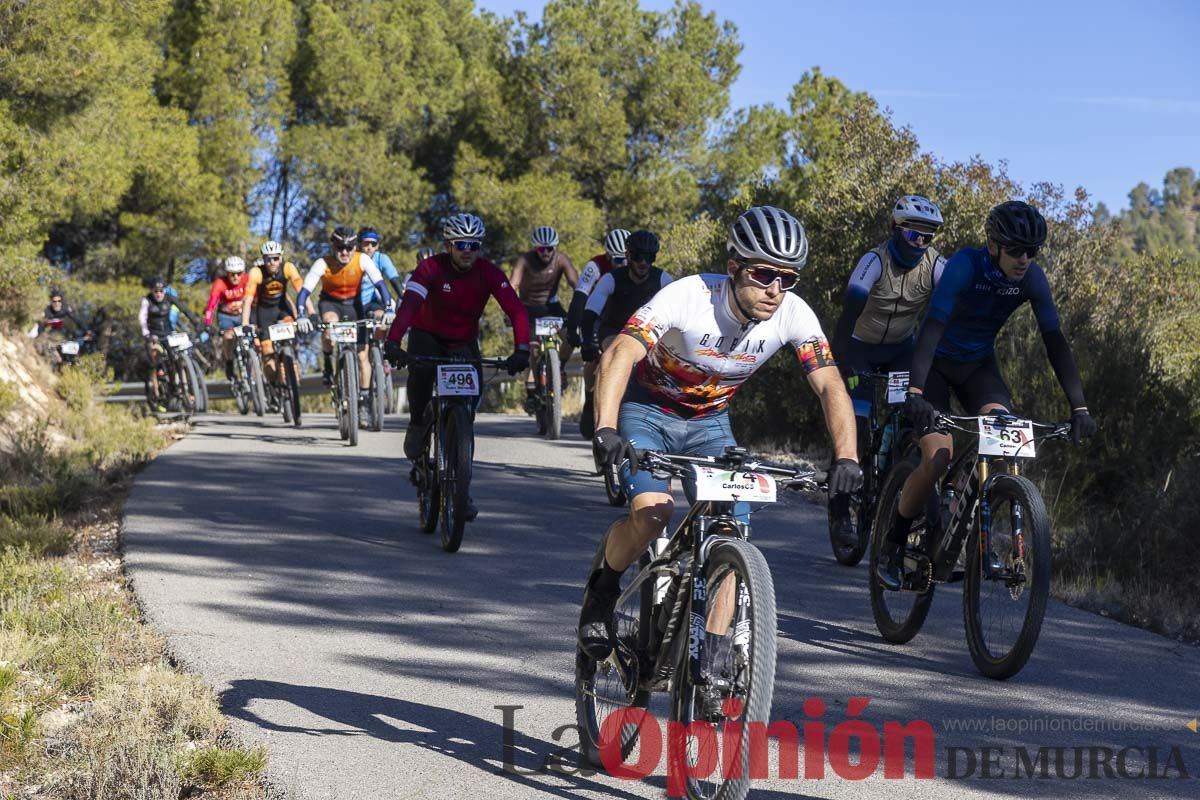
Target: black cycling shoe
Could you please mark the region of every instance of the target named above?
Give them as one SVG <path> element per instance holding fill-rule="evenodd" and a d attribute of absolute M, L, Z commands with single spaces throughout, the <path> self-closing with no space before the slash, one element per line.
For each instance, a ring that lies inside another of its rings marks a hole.
<path fill-rule="evenodd" d="M 334 384 L 334 374 L 330 371 L 324 371 L 322 376 L 322 380 L 323 384 L 326 388 L 332 388 Z"/>
<path fill-rule="evenodd" d="M 600 570 L 595 570 L 585 591 L 577 634 L 580 648 L 587 657 L 596 661 L 602 661 L 611 654 L 615 637 L 614 610 L 619 593 L 607 593 L 593 587 L 594 580 Z"/>
<path fill-rule="evenodd" d="M 466 505 L 464 518 L 468 522 L 473 521 L 479 516 L 479 511 L 471 497 L 469 495 Z"/>
<path fill-rule="evenodd" d="M 886 589 L 894 591 L 901 588 L 903 580 L 902 566 L 903 560 L 904 545 L 889 542 L 885 542 L 881 548 L 876 571 L 876 576 Z"/>
<path fill-rule="evenodd" d="M 843 514 L 836 515 L 832 521 L 832 525 L 834 537 L 838 545 L 849 548 L 853 548 L 859 546 L 859 539 L 858 532 L 848 510 Z"/>

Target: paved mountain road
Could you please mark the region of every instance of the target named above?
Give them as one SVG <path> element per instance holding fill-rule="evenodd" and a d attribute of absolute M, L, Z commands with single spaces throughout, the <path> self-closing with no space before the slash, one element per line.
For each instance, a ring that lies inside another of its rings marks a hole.
<path fill-rule="evenodd" d="M 599 535 L 614 515 L 576 430 L 556 444 L 535 438 L 531 419 L 483 415 L 479 419 L 474 495 L 483 513 L 468 526 L 462 551 L 450 556 L 417 529 L 414 496 L 401 458 L 402 422 L 390 417 L 384 433 L 362 433 L 358 449 L 341 445 L 331 416 L 309 415 L 302 430 L 233 416 L 209 416 L 141 473 L 127 504 L 124 539 L 128 569 L 149 621 L 168 637 L 173 654 L 215 686 L 239 736 L 268 747 L 270 781 L 302 800 L 406 798 L 662 798 L 666 785 L 662 770 L 642 782 L 601 775 L 507 774 L 503 706 L 516 706 L 509 759 L 523 774 L 577 739 L 559 726 L 572 725 L 574 628 L 583 579 Z M 978 676 L 966 651 L 958 587 L 941 587 L 922 634 L 903 648 L 882 643 L 871 621 L 864 564 L 850 570 L 832 562 L 822 509 L 794 495 L 755 516 L 755 539 L 773 570 L 779 606 L 779 661 L 773 717 L 804 725 L 806 698 L 824 699 L 828 730 L 846 719 L 848 697 L 871 698 L 861 717 L 882 732 L 884 720 L 928 720 L 936 735 L 937 780 L 885 780 L 882 767 L 865 782 L 838 778 L 800 779 L 755 782 L 754 798 L 1198 797 L 1200 781 L 1167 768 L 1168 779 L 1087 778 L 1089 754 L 1083 751 L 1084 778 L 1055 777 L 1055 751 L 1048 751 L 1050 779 L 1014 778 L 1016 746 L 1061 748 L 1068 777 L 1080 747 L 1158 747 L 1159 772 L 1175 751 L 1190 776 L 1200 774 L 1200 736 L 1184 726 L 1200 713 L 1200 651 L 1052 601 L 1037 649 L 1022 674 L 1002 684 Z M 1003 748 L 990 756 L 1006 777 L 985 779 L 982 747 Z M 948 769 L 969 772 L 968 748 L 976 761 L 971 778 L 948 779 Z M 1125 772 L 1136 772 L 1143 763 L 1131 754 Z M 665 719 L 665 704 L 659 698 L 651 709 Z"/>

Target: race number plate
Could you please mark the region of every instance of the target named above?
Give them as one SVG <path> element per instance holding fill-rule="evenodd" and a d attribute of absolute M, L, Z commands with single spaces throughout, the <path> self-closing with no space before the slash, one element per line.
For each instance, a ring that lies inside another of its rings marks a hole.
<path fill-rule="evenodd" d="M 889 372 L 887 388 L 887 404 L 899 404 L 904 403 L 909 381 L 909 372 L 904 371 L 902 372 Z"/>
<path fill-rule="evenodd" d="M 443 396 L 477 396 L 480 392 L 477 374 L 475 368 L 468 364 L 438 365 L 438 395 Z"/>
<path fill-rule="evenodd" d="M 191 347 L 191 343 L 187 333 L 181 332 L 177 332 L 169 335 L 167 339 L 168 345 L 177 349 L 187 349 Z"/>
<path fill-rule="evenodd" d="M 733 472 L 720 470 L 695 464 L 694 469 L 696 475 L 697 499 L 703 501 L 718 501 L 775 502 L 777 498 L 777 488 L 775 480 L 770 475 L 748 472 Z"/>
<path fill-rule="evenodd" d="M 978 452 L 982 455 L 1031 458 L 1035 457 L 1035 449 L 1033 425 L 1031 421 L 1018 419 L 1006 421 L 1003 425 L 997 424 L 993 417 L 980 417 L 979 422 L 980 443 Z"/>
<path fill-rule="evenodd" d="M 79 342 L 75 341 L 65 341 L 60 344 L 61 353 L 65 355 L 78 355 L 80 348 Z"/>
<path fill-rule="evenodd" d="M 535 319 L 535 336 L 554 336 L 562 326 L 564 322 L 563 318 L 557 317 L 544 317 Z"/>
<path fill-rule="evenodd" d="M 268 330 L 270 342 L 291 340 L 295 338 L 296 327 L 294 323 L 277 323 L 271 325 Z"/>
<path fill-rule="evenodd" d="M 358 337 L 357 324 L 352 322 L 347 323 L 333 323 L 330 328 L 331 332 L 331 338 L 334 343 L 345 344 L 352 344 L 357 342 Z"/>

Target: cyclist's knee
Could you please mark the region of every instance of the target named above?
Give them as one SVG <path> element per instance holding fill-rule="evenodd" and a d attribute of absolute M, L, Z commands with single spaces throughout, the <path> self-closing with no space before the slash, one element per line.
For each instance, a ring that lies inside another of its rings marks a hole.
<path fill-rule="evenodd" d="M 647 539 L 656 536 L 670 521 L 674 505 L 671 495 L 658 492 L 645 492 L 634 497 L 630 503 L 630 519 L 635 529 L 641 538 Z"/>

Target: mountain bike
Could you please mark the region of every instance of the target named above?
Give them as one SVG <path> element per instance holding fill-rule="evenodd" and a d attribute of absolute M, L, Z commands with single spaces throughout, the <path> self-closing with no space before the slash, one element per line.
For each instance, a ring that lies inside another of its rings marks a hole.
<path fill-rule="evenodd" d="M 264 416 L 267 406 L 262 364 L 253 325 L 234 327 L 235 336 L 234 379 L 231 387 L 239 413 L 246 416 L 252 408 L 258 417 Z"/>
<path fill-rule="evenodd" d="M 871 524 L 875 516 L 881 484 L 897 457 L 907 453 L 914 442 L 911 426 L 907 425 L 901 414 L 909 373 L 905 371 L 883 373 L 875 372 L 857 373 L 858 379 L 872 385 L 876 395 L 868 420 L 868 441 L 860 462 L 863 467 L 863 485 L 859 491 L 851 495 L 850 514 L 857 536 L 856 545 L 847 546 L 838 542 L 832 502 L 829 507 L 829 535 L 834 557 L 841 565 L 854 566 L 861 560 L 869 545 Z M 879 397 L 883 393 L 888 407 L 881 421 Z M 880 393 L 879 387 L 884 387 L 887 391 Z"/>
<path fill-rule="evenodd" d="M 275 370 L 275 379 L 271 386 L 278 399 L 284 421 L 300 428 L 301 422 L 299 375 L 299 361 L 296 348 L 296 323 L 289 321 L 275 323 L 269 326 L 268 333 L 276 361 Z"/>
<path fill-rule="evenodd" d="M 565 321 L 560 317 L 540 317 L 534 320 L 534 332 L 539 351 L 531 366 L 535 388 L 533 408 L 539 434 L 552 441 L 560 438 L 561 430 L 563 383 L 559 350 L 558 333 Z"/>
<path fill-rule="evenodd" d="M 350 320 L 330 323 L 322 322 L 316 327 L 321 330 L 329 329 L 336 352 L 335 365 L 335 378 L 330 391 L 338 424 L 340 437 L 352 447 L 358 444 L 360 375 L 357 349 L 359 327 L 366 324 L 366 320 Z"/>
<path fill-rule="evenodd" d="M 474 440 L 473 431 L 474 408 L 480 393 L 479 367 L 486 366 L 502 369 L 508 361 L 504 358 L 477 358 L 446 356 L 410 356 L 409 363 L 434 365 L 437 369 L 434 396 L 425 409 L 422 420 L 422 454 L 414 463 L 411 478 L 417 492 L 420 528 L 424 533 L 432 533 L 441 519 L 441 545 L 446 552 L 455 553 L 461 546 L 466 519 L 472 469 Z"/>
<path fill-rule="evenodd" d="M 372 317 L 363 321 L 367 329 L 368 359 L 371 369 L 371 376 L 368 394 L 370 401 L 368 408 L 368 426 L 371 431 L 381 431 L 384 423 L 384 415 L 389 411 L 389 372 L 383 356 L 382 339 L 377 338 L 377 331 L 386 332 L 391 326 Z"/>
<path fill-rule="evenodd" d="M 164 341 L 151 337 L 152 346 L 157 345 L 162 352 L 157 365 L 150 368 L 158 370 L 157 395 L 148 376 L 146 382 L 146 394 L 152 409 L 163 405 L 169 410 L 190 415 L 197 412 L 197 401 L 201 395 L 202 377 L 190 354 L 192 343 L 185 332 L 176 332 L 168 335 Z"/>
<path fill-rule="evenodd" d="M 974 440 L 957 455 L 922 516 L 914 520 L 904 553 L 902 589 L 887 591 L 875 571 L 886 536 L 896 517 L 900 488 L 918 464 L 916 453 L 897 462 L 884 483 L 872 533 L 869 578 L 872 610 L 877 627 L 887 642 L 904 643 L 915 637 L 927 616 L 937 584 L 963 581 L 963 614 L 968 646 L 975 665 L 984 676 L 1002 680 L 1018 673 L 1030 657 L 1039 635 L 1049 590 L 1051 537 L 1048 514 L 1038 488 L 1020 473 L 1020 459 L 1035 457 L 1036 442 L 1069 437 L 1070 423 L 1040 423 L 1001 413 L 978 416 L 939 415 L 935 427 L 943 431 L 951 429 L 974 435 Z"/>
<path fill-rule="evenodd" d="M 652 692 L 669 692 L 671 719 L 687 729 L 686 746 L 668 768 L 686 777 L 688 798 L 739 800 L 749 791 L 748 736 L 728 735 L 731 728 L 747 730 L 746 722 L 769 722 L 776 662 L 776 617 L 773 581 L 764 556 L 749 542 L 750 524 L 735 511 L 735 503 L 775 502 L 779 487 L 810 490 L 823 488 L 814 471 L 759 462 L 741 448 L 729 447 L 721 457 L 690 457 L 642 450 L 637 454 L 639 466 L 657 476 L 695 479 L 697 499 L 671 537 L 661 536 L 647 549 L 632 577 L 626 575 L 616 604 L 614 649 L 606 659 L 596 662 L 576 649 L 576 710 L 583 755 L 594 765 L 603 767 L 602 749 L 624 761 L 636 744 L 639 730 L 635 723 L 610 724 L 609 739 L 602 738 L 608 716 L 623 710 L 646 708 Z M 606 536 L 593 557 L 592 570 L 598 568 L 605 553 Z M 718 742 L 739 752 L 717 754 Z"/>

